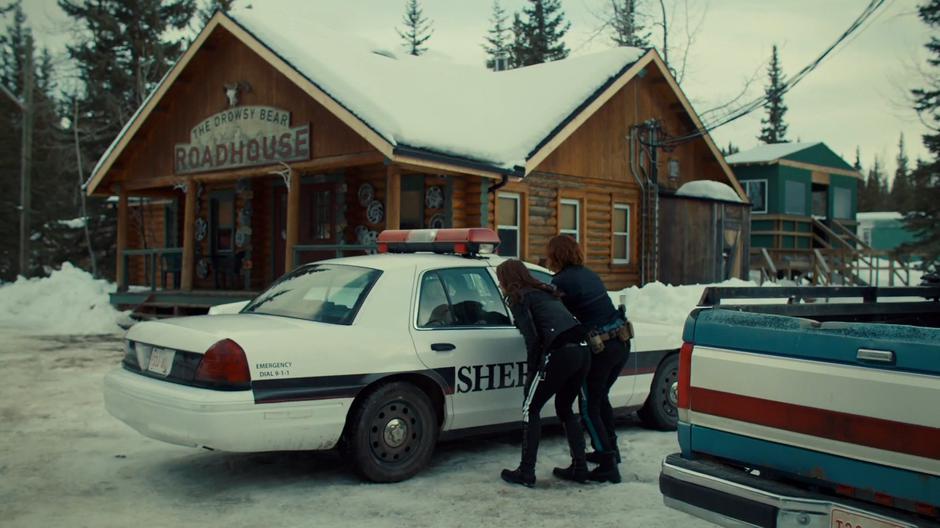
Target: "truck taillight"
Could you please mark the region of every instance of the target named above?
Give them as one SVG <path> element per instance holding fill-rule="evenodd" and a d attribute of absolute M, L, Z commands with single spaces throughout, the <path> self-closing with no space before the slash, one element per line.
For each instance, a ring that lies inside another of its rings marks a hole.
<path fill-rule="evenodd" d="M 680 349 L 679 361 L 678 384 L 677 407 L 683 409 L 690 409 L 690 382 L 692 354 L 694 345 L 691 343 L 685 342 Z"/>
<path fill-rule="evenodd" d="M 230 339 L 224 339 L 213 344 L 204 355 L 196 371 L 195 381 L 215 388 L 236 389 L 243 389 L 249 387 L 251 379 L 248 363 L 243 349 L 236 343 Z"/>

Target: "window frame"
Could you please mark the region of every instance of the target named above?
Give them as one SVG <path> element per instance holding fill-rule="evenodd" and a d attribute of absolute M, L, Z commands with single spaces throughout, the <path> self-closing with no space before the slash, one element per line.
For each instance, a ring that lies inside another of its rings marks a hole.
<path fill-rule="evenodd" d="M 758 210 L 752 206 L 751 214 L 767 214 L 768 210 L 769 179 L 749 179 L 747 180 L 743 180 L 745 193 L 749 200 L 751 195 L 748 191 L 750 184 L 763 183 L 763 210 Z"/>
<path fill-rule="evenodd" d="M 783 181 L 783 211 L 785 215 L 795 216 L 799 216 L 803 217 L 812 215 L 812 211 L 806 211 L 806 200 L 807 182 L 791 179 Z M 789 199 L 789 189 L 798 184 L 802 190 L 802 204 L 799 212 L 792 212 Z"/>
<path fill-rule="evenodd" d="M 458 267 L 447 267 L 426 269 L 419 274 L 415 283 L 413 295 L 414 300 L 411 318 L 412 328 L 418 331 L 446 331 L 489 330 L 515 328 L 513 323 L 512 314 L 504 300 L 492 272 L 487 267 L 477 266 L 460 266 Z M 490 282 L 500 298 L 500 303 L 509 322 L 504 325 L 470 325 L 466 326 L 460 325 L 433 327 L 421 326 L 418 318 L 420 313 L 421 289 L 425 276 L 433 273 L 444 289 L 451 312 L 453 313 L 453 305 L 444 280 L 438 273 L 442 271 L 451 271 L 453 270 L 479 270 L 480 275 L 485 276 Z"/>
<path fill-rule="evenodd" d="M 496 226 L 497 235 L 503 229 L 514 230 L 516 239 L 516 255 L 504 255 L 497 252 L 500 256 L 510 258 L 523 259 L 522 245 L 523 241 L 522 232 L 522 216 L 523 194 L 516 192 L 498 192 L 496 198 L 496 205 L 494 213 L 494 222 Z M 503 224 L 499 224 L 499 200 L 504 198 L 515 200 L 516 204 L 516 225 L 512 226 Z"/>
<path fill-rule="evenodd" d="M 632 221 L 632 204 L 621 202 L 614 202 L 612 206 L 611 225 L 611 263 L 619 265 L 629 265 L 632 261 L 631 233 Z M 626 231 L 622 232 L 618 231 L 614 231 L 613 218 L 617 210 L 626 210 Z M 625 242 L 626 258 L 620 258 L 614 254 L 614 239 L 619 236 L 625 237 Z"/>
<path fill-rule="evenodd" d="M 574 231 L 574 238 L 579 244 L 583 244 L 584 242 L 581 232 L 584 226 L 582 217 L 584 213 L 583 202 L 583 198 L 573 197 L 567 197 L 559 196 L 558 203 L 557 226 L 557 231 L 559 235 L 566 235 L 571 236 L 572 231 Z M 574 230 L 568 229 L 563 229 L 561 225 L 561 211 L 565 205 L 575 205 L 575 219 L 576 225 Z"/>

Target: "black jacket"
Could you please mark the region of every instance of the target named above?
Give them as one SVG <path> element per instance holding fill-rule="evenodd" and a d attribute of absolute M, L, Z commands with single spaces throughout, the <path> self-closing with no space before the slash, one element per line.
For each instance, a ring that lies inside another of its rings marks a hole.
<path fill-rule="evenodd" d="M 571 342 L 579 342 L 585 338 L 586 331 L 558 298 L 544 290 L 536 289 L 522 290 L 520 301 L 510 305 L 515 325 L 523 335 L 527 350 L 528 373 L 534 373 L 538 367 L 545 352 L 556 346 Z"/>
<path fill-rule="evenodd" d="M 568 266 L 554 275 L 552 282 L 562 294 L 562 300 L 567 309 L 584 325 L 590 328 L 599 329 L 614 322 L 619 316 L 619 312 L 614 306 L 603 283 L 598 275 L 590 269 L 583 266 Z"/>

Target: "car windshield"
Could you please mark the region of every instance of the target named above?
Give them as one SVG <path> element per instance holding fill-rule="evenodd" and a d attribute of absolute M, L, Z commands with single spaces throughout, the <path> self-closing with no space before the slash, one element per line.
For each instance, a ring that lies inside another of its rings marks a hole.
<path fill-rule="evenodd" d="M 325 264 L 302 267 L 288 274 L 248 304 L 241 312 L 291 317 L 326 323 L 349 325 L 353 322 L 360 306 L 374 283 L 381 274 L 378 270 L 346 265 Z"/>

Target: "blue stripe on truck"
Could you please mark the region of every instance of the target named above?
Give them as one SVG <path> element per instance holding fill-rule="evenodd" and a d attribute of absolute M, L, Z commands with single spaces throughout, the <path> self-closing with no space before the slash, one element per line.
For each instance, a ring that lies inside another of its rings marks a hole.
<path fill-rule="evenodd" d="M 749 464 L 799 475 L 809 479 L 820 480 L 830 484 L 848 484 L 858 489 L 882 493 L 898 498 L 940 507 L 940 477 L 893 468 L 757 439 L 693 425 L 691 429 L 691 441 L 696 452 L 734 460 L 747 460 Z"/>
<path fill-rule="evenodd" d="M 831 322 L 821 324 L 807 319 L 736 311 L 729 309 L 713 308 L 695 311 L 687 321 L 683 337 L 685 341 L 700 345 L 792 358 L 861 366 L 880 370 L 901 371 L 940 376 L 940 329 L 898 325 Z M 896 358 L 895 364 L 869 363 L 856 359 L 859 348 L 893 351 Z"/>

